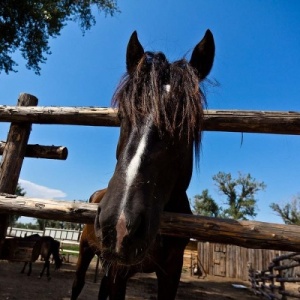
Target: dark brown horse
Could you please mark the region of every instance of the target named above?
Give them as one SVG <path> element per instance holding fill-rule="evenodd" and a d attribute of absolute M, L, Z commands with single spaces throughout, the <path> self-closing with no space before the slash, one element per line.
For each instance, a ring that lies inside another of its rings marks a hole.
<path fill-rule="evenodd" d="M 79 254 L 77 262 L 76 272 L 75 279 L 73 283 L 71 300 L 77 299 L 85 283 L 85 276 L 90 263 L 96 253 L 98 256 L 101 255 L 101 251 L 99 250 L 99 246 L 98 241 L 95 234 L 94 225 L 92 224 L 86 224 L 83 229 L 80 240 L 79 250 Z M 89 202 L 94 203 L 99 203 L 102 199 L 105 194 L 106 190 L 107 189 L 103 189 L 95 192 L 90 198 Z M 105 298 L 102 297 L 102 299 L 107 299 Z"/>
<path fill-rule="evenodd" d="M 39 276 L 40 277 L 42 277 L 46 268 L 47 272 L 45 273 L 47 274 L 47 278 L 50 279 L 50 257 L 52 254 L 55 264 L 55 269 L 59 269 L 62 265 L 62 261 L 59 255 L 59 253 L 60 243 L 56 240 L 49 236 L 40 236 L 37 234 L 26 237 L 24 237 L 23 240 L 32 241 L 36 241 L 33 251 L 39 255 L 44 259 L 44 264 L 41 272 Z M 27 274 L 29 276 L 31 275 L 32 269 L 32 261 L 28 261 L 30 262 L 25 262 L 22 271 L 21 269 L 21 273 L 24 273 L 27 265 L 29 264 L 29 268 Z"/>
<path fill-rule="evenodd" d="M 208 30 L 203 38 L 194 48 L 190 61 L 183 59 L 170 63 L 163 53 L 145 52 L 138 39 L 135 31 L 128 42 L 126 58 L 127 71 L 114 96 L 113 103 L 119 107 L 120 135 L 117 150 L 117 164 L 107 189 L 98 207 L 94 230 L 87 230 L 87 240 L 82 242 L 82 261 L 88 261 L 95 251 L 100 253 L 106 272 L 101 284 L 99 299 L 121 299 L 125 299 L 127 279 L 137 272 L 156 272 L 158 283 L 158 300 L 170 300 L 175 298 L 181 274 L 184 250 L 189 239 L 164 236 L 159 234 L 159 228 L 162 211 L 191 214 L 191 212 L 186 192 L 191 178 L 193 166 L 193 153 L 198 158 L 205 101 L 204 96 L 199 87 L 199 83 L 209 74 L 213 64 L 215 48 L 212 33 Z M 77 278 L 74 283 L 72 299 L 76 299 L 84 283 L 77 272 Z M 89 225 L 85 228 L 93 228 Z"/>

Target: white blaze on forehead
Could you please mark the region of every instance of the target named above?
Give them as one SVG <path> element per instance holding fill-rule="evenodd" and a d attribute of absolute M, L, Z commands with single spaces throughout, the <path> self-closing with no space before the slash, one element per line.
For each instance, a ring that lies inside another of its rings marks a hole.
<path fill-rule="evenodd" d="M 146 147 L 147 141 L 147 135 L 146 137 L 147 132 L 145 132 L 138 146 L 137 150 L 130 163 L 128 166 L 128 168 L 126 173 L 127 177 L 126 178 L 126 182 L 127 186 L 130 186 L 134 179 L 139 168 L 141 162 L 142 156 Z"/>
<path fill-rule="evenodd" d="M 124 207 L 125 207 L 129 189 L 133 182 L 136 176 L 140 166 L 143 154 L 144 154 L 147 144 L 148 137 L 150 129 L 150 126 L 148 126 L 148 121 L 147 124 L 144 128 L 144 132 L 138 145 L 135 153 L 128 165 L 126 172 L 126 181 L 125 192 L 122 200 L 121 207 L 121 212 L 123 211 Z"/>
<path fill-rule="evenodd" d="M 120 252 L 121 244 L 125 236 L 129 234 L 126 228 L 127 222 L 125 214 L 124 209 L 126 205 L 128 194 L 130 187 L 134 181 L 140 166 L 143 154 L 144 154 L 147 144 L 149 134 L 150 130 L 149 121 L 144 128 L 144 132 L 140 141 L 138 145 L 135 153 L 128 165 L 126 172 L 126 181 L 125 192 L 121 202 L 119 218 L 116 227 L 117 235 L 116 248 L 116 252 Z M 125 153 L 125 158 L 128 153 Z"/>

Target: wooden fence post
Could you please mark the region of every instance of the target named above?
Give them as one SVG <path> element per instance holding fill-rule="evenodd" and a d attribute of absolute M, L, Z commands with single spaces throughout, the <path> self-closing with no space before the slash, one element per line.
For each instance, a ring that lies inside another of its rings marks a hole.
<path fill-rule="evenodd" d="M 8 135 L 6 144 L 4 149 L 0 166 L 0 192 L 3 193 L 15 194 L 17 186 L 28 141 L 31 129 L 31 123 L 11 123 L 10 129 Z M 8 225 L 9 219 L 9 214 L 0 214 L 0 253 L 1 255 L 2 246 L 4 242 Z M 38 103 L 38 99 L 31 95 L 23 93 L 25 94 L 20 94 L 18 101 L 17 106 L 36 106 Z"/>

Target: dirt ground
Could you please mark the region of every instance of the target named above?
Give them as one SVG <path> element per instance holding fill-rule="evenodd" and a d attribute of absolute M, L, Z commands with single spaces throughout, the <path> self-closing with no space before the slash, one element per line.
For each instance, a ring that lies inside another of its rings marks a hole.
<path fill-rule="evenodd" d="M 0 300 L 14 300 L 18 299 L 27 300 L 39 299 L 60 300 L 66 300 L 70 299 L 72 283 L 74 277 L 75 267 L 75 263 L 65 263 L 59 271 L 53 271 L 55 266 L 51 265 L 51 279 L 49 280 L 45 277 L 37 278 L 42 268 L 42 262 L 37 262 L 33 264 L 33 268 L 31 276 L 19 273 L 24 264 L 14 262 L 0 261 Z M 204 279 L 199 279 L 195 276 L 191 277 L 189 273 L 185 271 L 182 275 L 176 299 L 180 300 L 185 299 L 226 300 L 242 300 L 260 299 L 247 288 L 234 288 L 231 284 L 241 284 L 249 288 L 249 283 L 236 280 L 229 280 L 219 277 L 212 277 Z M 155 276 L 151 274 L 139 274 L 130 280 L 127 287 L 127 294 L 126 299 L 141 300 L 152 300 L 156 299 L 156 283 Z M 86 284 L 78 300 L 84 300 L 97 299 L 101 274 L 98 275 L 97 283 L 94 283 L 95 268 L 95 264 L 91 265 L 86 278 Z"/>
<path fill-rule="evenodd" d="M 31 276 L 20 273 L 23 263 L 0 261 L 0 300 L 14 300 L 18 299 L 27 300 L 39 300 L 43 299 L 56 300 L 66 300 L 70 299 L 71 290 L 75 269 L 75 263 L 65 263 L 59 271 L 54 271 L 54 266 L 51 264 L 51 279 L 49 280 L 45 277 L 37 278 L 42 268 L 42 262 L 37 262 L 33 264 L 33 268 Z M 176 299 L 180 300 L 184 299 L 227 300 L 242 300 L 260 299 L 256 296 L 247 288 L 234 288 L 231 284 L 241 284 L 249 288 L 249 283 L 236 280 L 230 280 L 219 277 L 211 277 L 204 279 L 199 279 L 195 276 L 191 277 L 189 273 L 185 272 L 182 276 Z M 128 284 L 126 299 L 139 300 L 156 299 L 156 280 L 154 275 L 138 274 L 130 280 Z M 100 277 L 98 277 L 97 283 L 94 283 L 95 265 L 91 265 L 86 278 L 86 284 L 78 300 L 82 300 L 97 299 Z"/>

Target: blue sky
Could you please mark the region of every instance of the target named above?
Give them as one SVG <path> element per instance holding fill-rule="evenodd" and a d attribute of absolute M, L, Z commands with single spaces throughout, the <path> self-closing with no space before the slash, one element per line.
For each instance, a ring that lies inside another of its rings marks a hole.
<path fill-rule="evenodd" d="M 0 105 L 15 105 L 19 94 L 24 91 L 39 97 L 39 106 L 110 106 L 111 97 L 125 69 L 125 53 L 128 40 L 133 31 L 137 30 L 141 42 L 146 50 L 163 51 L 171 61 L 185 56 L 189 58 L 192 50 L 208 28 L 213 32 L 216 45 L 216 58 L 209 79 L 218 82 L 218 86 L 206 85 L 208 109 L 235 109 L 300 111 L 300 1 L 290 1 L 251 1 L 239 0 L 183 1 L 133 0 L 119 2 L 120 13 L 111 18 L 97 13 L 97 24 L 83 36 L 77 23 L 69 23 L 58 38 L 50 41 L 51 53 L 39 76 L 25 68 L 25 62 L 17 52 L 14 56 L 19 64 L 18 73 L 0 74 Z M 213 132 L 205 132 L 202 144 L 200 171 L 194 171 L 188 194 L 190 198 L 207 188 L 220 205 L 224 200 L 215 187 L 212 176 L 220 171 L 229 172 L 236 178 L 239 172 L 251 175 L 259 181 L 264 181 L 267 186 L 266 190 L 257 194 L 258 214 L 255 220 L 282 223 L 281 219 L 269 208 L 271 202 L 284 204 L 300 193 L 299 179 L 300 169 L 300 136 L 249 134 Z M 105 187 L 113 173 L 115 162 L 115 152 L 119 128 L 43 125 L 35 124 L 29 142 L 34 144 L 67 146 L 69 150 L 69 158 L 65 161 L 25 158 L 21 174 L 21 184 L 30 196 L 73 200 L 77 199 L 86 200 L 95 190 Z M 0 139 L 6 140 L 9 124 L 0 123 Z"/>

